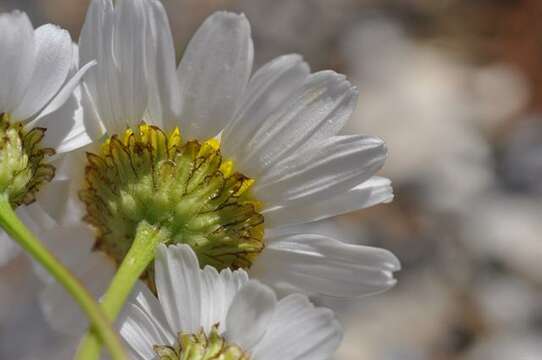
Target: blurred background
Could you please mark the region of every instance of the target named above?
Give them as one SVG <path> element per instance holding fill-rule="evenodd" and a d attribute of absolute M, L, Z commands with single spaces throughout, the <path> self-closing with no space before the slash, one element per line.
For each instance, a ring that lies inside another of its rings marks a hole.
<path fill-rule="evenodd" d="M 276 56 L 290 52 L 301 53 L 315 71 L 329 68 L 345 74 L 360 90 L 360 105 L 344 131 L 382 137 L 389 146 L 389 159 L 381 173 L 394 181 L 395 202 L 316 224 L 312 230 L 328 233 L 350 242 L 384 247 L 395 253 L 403 263 L 397 287 L 382 295 L 357 300 L 315 299 L 319 303 L 336 309 L 347 333 L 335 360 L 370 360 L 542 359 L 542 70 L 542 2 L 538 0 L 263 0 L 165 0 L 179 53 L 204 17 L 220 8 L 246 13 L 252 24 L 257 66 Z M 0 270 L 0 359 L 68 359 L 58 352 L 64 339 L 47 328 L 35 300 L 40 283 L 28 269 L 29 261 L 21 255 Z M 36 26 L 49 21 L 67 28 L 76 41 L 89 0 L 0 0 L 0 12 L 16 8 L 26 11 Z"/>

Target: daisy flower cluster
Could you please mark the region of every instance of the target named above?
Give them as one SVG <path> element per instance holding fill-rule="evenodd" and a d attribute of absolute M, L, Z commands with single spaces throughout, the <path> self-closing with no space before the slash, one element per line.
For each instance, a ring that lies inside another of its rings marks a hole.
<path fill-rule="evenodd" d="M 310 223 L 393 200 L 390 180 L 375 175 L 383 165 L 387 154 L 383 140 L 369 136 L 339 134 L 356 107 L 358 92 L 344 76 L 329 70 L 313 72 L 299 54 L 283 55 L 253 70 L 254 47 L 249 22 L 243 14 L 220 12 L 210 15 L 196 32 L 178 62 L 166 11 L 158 0 L 92 0 L 77 45 L 73 44 L 67 32 L 49 24 L 34 30 L 25 13 L 0 14 L 0 192 L 27 226 L 39 235 L 41 244 L 65 265 L 101 303 L 104 317 L 115 324 L 132 359 L 206 360 L 329 359 L 341 342 L 342 330 L 331 310 L 313 306 L 308 297 L 318 295 L 350 298 L 379 293 L 395 285 L 393 273 L 401 268 L 398 259 L 387 250 L 352 244 L 311 231 Z M 82 304 L 62 290 L 67 285 L 39 267 L 35 266 L 47 285 L 40 299 L 42 308 L 55 330 L 82 335 L 88 324 L 78 306 Z M 77 359 L 98 358 L 103 340 L 95 325 L 78 348 Z M 12 238 L 18 233 L 0 207 L 0 224 Z"/>

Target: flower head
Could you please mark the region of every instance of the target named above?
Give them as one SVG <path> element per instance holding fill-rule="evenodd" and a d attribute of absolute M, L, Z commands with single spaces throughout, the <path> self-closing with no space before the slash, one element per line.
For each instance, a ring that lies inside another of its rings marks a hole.
<path fill-rule="evenodd" d="M 39 189 L 54 177 L 54 167 L 46 162 L 55 151 L 63 152 L 88 143 L 82 123 L 75 123 L 74 117 L 56 112 L 71 96 L 81 77 L 93 63 L 89 63 L 67 81 L 74 64 L 74 49 L 69 33 L 51 24 L 44 25 L 34 30 L 26 14 L 18 11 L 0 14 L 0 192 L 8 196 L 12 205 L 28 204 L 34 200 Z"/>
<path fill-rule="evenodd" d="M 392 272 L 399 269 L 399 261 L 388 251 L 351 245 L 319 235 L 275 233 L 276 229 L 326 218 L 391 200 L 393 196 L 389 180 L 372 176 L 383 166 L 387 150 L 381 139 L 365 136 L 343 136 L 338 133 L 354 110 L 358 92 L 343 76 L 332 71 L 312 73 L 299 55 L 286 55 L 270 61 L 252 74 L 253 50 L 250 26 L 245 16 L 224 12 L 212 14 L 197 31 L 187 47 L 180 64 L 176 66 L 173 42 L 165 10 L 158 0 L 119 0 L 113 5 L 110 0 L 93 0 L 80 37 L 80 62 L 96 58 L 99 66 L 84 80 L 83 99 L 87 126 L 98 142 L 106 139 L 100 150 L 88 156 L 85 187 L 81 193 L 87 209 L 87 219 L 98 229 L 98 246 L 121 261 L 130 246 L 138 222 L 142 221 L 170 232 L 168 243 L 189 244 L 202 265 L 248 269 L 274 286 L 338 296 L 356 296 L 383 291 L 395 283 Z"/>
<path fill-rule="evenodd" d="M 55 168 L 51 165 L 46 163 L 45 159 L 56 152 L 50 148 L 41 148 L 40 143 L 44 135 L 46 129 L 40 128 L 34 128 L 27 132 L 21 123 L 11 124 L 8 113 L 0 114 L 0 192 L 7 194 L 12 204 L 17 206 L 23 203 L 28 204 L 32 202 L 35 198 L 35 194 L 44 183 L 51 181 L 54 176 Z"/>
<path fill-rule="evenodd" d="M 121 334 L 128 343 L 134 359 L 177 359 L 190 360 L 215 359 L 242 360 L 269 360 L 273 359 L 294 360 L 309 359 L 314 360 L 330 358 L 338 346 L 342 337 L 341 328 L 330 309 L 316 308 L 303 295 L 290 295 L 278 301 L 270 288 L 254 280 L 249 280 L 245 270 L 232 271 L 228 269 L 217 272 L 213 267 L 207 266 L 201 269 L 193 250 L 187 245 L 164 246 L 159 245 L 155 267 L 158 300 L 143 285 L 137 289 L 132 302 L 128 304 L 121 324 Z"/>
<path fill-rule="evenodd" d="M 87 188 L 80 193 L 87 208 L 86 220 L 94 225 L 99 232 L 96 247 L 112 255 L 117 262 L 121 262 L 133 241 L 138 223 L 145 221 L 150 224 L 158 224 L 163 231 L 167 231 L 169 242 L 188 244 L 194 248 L 202 261 L 219 269 L 227 267 L 250 267 L 252 258 L 263 249 L 263 216 L 256 211 L 257 205 L 249 192 L 251 181 L 241 174 L 231 172 L 231 166 L 223 160 L 214 142 L 200 143 L 196 141 L 183 142 L 177 129 L 168 134 L 153 126 L 141 125 L 137 131 L 126 130 L 124 140 L 114 136 L 103 145 L 100 155 L 89 154 L 86 172 Z"/>

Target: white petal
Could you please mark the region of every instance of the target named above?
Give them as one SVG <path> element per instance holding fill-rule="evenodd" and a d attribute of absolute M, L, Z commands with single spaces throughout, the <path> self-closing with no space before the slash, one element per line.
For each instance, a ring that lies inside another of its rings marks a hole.
<path fill-rule="evenodd" d="M 277 288 L 284 288 L 290 291 L 293 290 L 307 294 L 319 294 L 340 297 L 351 297 L 367 295 L 385 291 L 394 285 L 396 281 L 393 277 L 393 272 L 400 269 L 400 264 L 397 258 L 391 253 L 383 249 L 364 246 L 347 244 L 325 236 L 313 234 L 298 234 L 269 238 L 266 248 L 256 260 L 250 271 L 251 275 Z"/>
<path fill-rule="evenodd" d="M 43 189 L 41 189 L 37 196 L 37 201 L 41 207 L 46 210 L 50 217 L 58 221 L 62 218 L 66 209 L 66 204 L 70 195 L 69 186 L 70 188 L 70 179 L 58 179 L 55 177 L 51 182 L 45 185 Z"/>
<path fill-rule="evenodd" d="M 92 104 L 99 120 L 104 119 L 108 124 L 116 120 L 114 106 L 116 98 L 112 98 L 113 94 L 109 85 L 115 86 L 115 79 L 111 74 L 115 71 L 111 53 L 112 45 L 113 19 L 113 6 L 110 0 L 94 0 L 90 3 L 87 13 L 84 24 L 82 28 L 79 40 L 79 62 L 84 64 L 94 60 L 98 61 L 99 65 L 92 70 L 88 75 L 85 80 L 82 100 L 85 113 L 87 112 L 86 105 Z M 88 128 L 100 128 L 99 124 Z M 95 121 L 96 117 L 88 119 L 88 121 Z M 87 121 L 86 113 L 85 115 L 85 121 Z M 89 99 L 84 99 L 88 95 Z"/>
<path fill-rule="evenodd" d="M 251 349 L 262 339 L 273 316 L 277 300 L 273 291 L 268 287 L 256 281 L 251 280 L 239 290 L 232 303 L 227 315 L 226 322 L 226 331 L 225 336 L 227 340 L 239 346 L 244 349 Z"/>
<path fill-rule="evenodd" d="M 217 323 L 224 327 L 223 323 L 227 309 L 225 310 L 223 305 L 224 301 L 223 297 L 225 284 L 222 281 L 219 274 L 215 268 L 210 266 L 205 266 L 201 274 L 201 294 L 202 292 L 201 301 L 201 325 L 207 333 L 213 325 Z"/>
<path fill-rule="evenodd" d="M 175 341 L 175 334 L 169 327 L 166 319 L 159 302 L 143 283 L 138 283 L 135 288 L 132 297 L 119 318 L 120 328 L 120 333 L 138 359 L 154 359 L 156 355 L 153 350 L 153 345 L 173 345 Z"/>
<path fill-rule="evenodd" d="M 88 327 L 88 322 L 79 307 L 67 293 L 63 287 L 57 283 L 52 283 L 46 287 L 40 296 L 40 305 L 45 316 L 53 329 L 68 335 L 74 335 L 82 334 L 84 330 Z M 97 298 L 102 296 L 114 273 L 114 266 L 111 260 L 101 253 L 91 253 L 75 267 L 71 269 L 81 281 L 89 291 L 93 295 Z"/>
<path fill-rule="evenodd" d="M 337 195 L 324 201 L 316 202 L 309 204 L 301 204 L 297 206 L 280 206 L 270 209 L 264 210 L 262 213 L 265 219 L 265 225 L 268 229 L 281 226 L 292 225 L 316 221 L 369 207 L 377 204 L 390 202 L 393 198 L 393 191 L 390 180 L 385 178 L 375 176 L 363 183 L 356 186 L 348 191 Z"/>
<path fill-rule="evenodd" d="M 43 207 L 37 202 L 28 205 L 23 207 L 19 207 L 16 211 L 19 217 L 31 231 L 37 234 L 41 234 L 45 231 L 48 231 L 54 228 L 58 225 L 57 223 Z"/>
<path fill-rule="evenodd" d="M 131 125 L 137 124 L 142 119 L 147 106 L 147 90 L 145 74 L 145 60 L 146 38 L 147 25 L 145 19 L 149 4 L 146 0 L 118 0 L 115 5 L 115 35 L 113 44 L 114 48 L 114 59 L 116 60 L 118 69 L 119 93 L 118 100 L 120 101 L 121 117 L 126 122 Z"/>
<path fill-rule="evenodd" d="M 86 262 L 94 243 L 95 237 L 94 232 L 90 227 L 83 223 L 77 223 L 79 224 L 59 226 L 56 223 L 54 227 L 48 229 L 41 223 L 40 229 L 36 229 L 35 233 L 39 234 L 40 239 L 49 250 L 66 266 L 71 269 L 77 269 L 81 263 Z M 54 281 L 50 274 L 42 268 L 40 264 L 36 264 L 38 276 L 39 274 L 44 281 L 52 283 Z M 37 214 L 33 214 L 34 220 Z"/>
<path fill-rule="evenodd" d="M 46 24 L 36 29 L 34 35 L 36 49 L 35 52 L 36 60 L 31 82 L 22 100 L 12 114 L 14 118 L 22 120 L 29 118 L 45 106 L 59 90 L 66 79 L 72 65 L 72 55 L 73 51 L 71 38 L 68 32 L 54 25 Z"/>
<path fill-rule="evenodd" d="M 53 228 L 56 224 L 41 207 L 38 203 L 34 203 L 26 206 L 21 206 L 16 209 L 16 213 L 19 219 L 34 233 L 40 235 L 40 240 L 44 240 L 41 236 L 45 231 L 48 231 Z M 13 240 L 10 237 L 4 230 L 0 229 L 0 266 L 4 265 L 15 256 L 20 253 L 21 249 L 17 243 Z M 40 271 L 43 273 L 47 273 L 40 267 Z"/>
<path fill-rule="evenodd" d="M 205 331 L 209 331 L 214 324 L 219 324 L 219 330 L 224 332 L 226 316 L 234 297 L 238 291 L 248 280 L 248 275 L 244 270 L 240 269 L 232 272 L 230 269 L 225 269 L 218 273 L 214 267 L 206 266 L 202 272 L 201 283 L 202 299 L 201 308 L 201 325 Z"/>
<path fill-rule="evenodd" d="M 97 60 L 97 55 L 101 45 L 101 38 L 98 36 L 101 26 L 104 22 L 105 13 L 112 12 L 112 4 L 110 0 L 92 0 L 89 5 L 79 39 L 78 46 L 79 63 L 87 63 L 93 60 Z"/>
<path fill-rule="evenodd" d="M 312 202 L 325 200 L 326 201 L 336 195 L 346 192 L 354 186 L 369 179 L 384 163 L 387 152 L 385 145 L 380 139 L 358 135 L 351 136 L 338 136 L 325 140 L 319 145 L 296 154 L 283 161 L 258 179 L 253 189 L 255 196 L 262 201 L 268 209 L 276 205 L 308 205 Z"/>
<path fill-rule="evenodd" d="M 229 269 L 225 269 L 220 272 L 221 279 L 224 284 L 224 315 L 227 314 L 230 305 L 240 288 L 244 286 L 249 280 L 248 275 L 243 269 L 232 271 Z"/>
<path fill-rule="evenodd" d="M 315 308 L 304 295 L 295 294 L 286 297 L 277 304 L 274 316 L 263 339 L 252 352 L 254 359 L 263 360 L 273 360 L 277 359 L 288 360 L 327 360 L 332 358 L 342 339 L 342 329 L 331 310 L 323 308 Z"/>
<path fill-rule="evenodd" d="M 248 281 L 248 274 L 243 270 L 232 271 L 227 268 L 219 273 L 214 268 L 207 266 L 201 271 L 196 256 L 188 245 L 178 245 L 167 248 L 161 244 L 158 249 L 155 263 L 156 269 L 156 284 L 159 298 L 171 328 L 177 331 L 197 331 L 201 327 L 208 331 L 214 325 L 218 323 L 224 330 L 226 314 L 233 299 L 239 288 Z"/>
<path fill-rule="evenodd" d="M 253 57 L 253 46 L 250 33 L 250 26 L 244 15 L 222 12 L 218 12 L 207 18 L 191 40 L 187 47 L 178 70 L 178 74 L 181 90 L 181 118 L 184 123 L 183 132 L 187 138 L 209 138 L 217 135 L 232 118 L 240 103 L 251 72 Z"/>
<path fill-rule="evenodd" d="M 0 229 L 0 268 L 8 263 L 12 259 L 20 253 L 21 249 L 18 244 L 7 235 L 4 231 Z"/>
<path fill-rule="evenodd" d="M 79 67 L 79 46 L 77 43 L 73 42 L 72 43 L 72 72 L 76 71 Z"/>
<path fill-rule="evenodd" d="M 241 159 L 245 149 L 243 145 L 254 136 L 254 134 L 271 113 L 291 95 L 292 91 L 300 87 L 310 72 L 309 66 L 305 63 L 299 55 L 293 54 L 279 57 L 262 66 L 250 79 L 242 104 L 236 115 L 235 120 L 229 123 L 221 134 L 222 151 L 228 158 Z"/>
<path fill-rule="evenodd" d="M 99 139 L 105 134 L 106 130 L 105 126 L 100 117 L 97 106 L 94 100 L 90 94 L 86 83 L 80 84 L 81 94 L 81 98 L 82 118 L 85 129 L 86 132 L 91 139 L 95 141 Z"/>
<path fill-rule="evenodd" d="M 36 202 L 26 206 L 21 206 L 16 209 L 17 216 L 25 225 L 31 231 L 36 234 L 40 234 L 53 228 L 56 224 L 40 206 Z M 2 229 L 0 229 L 0 267 L 6 264 L 17 255 L 21 252 L 20 246 Z M 40 266 L 39 272 L 46 273 Z M 40 235 L 40 240 L 44 240 L 41 237 Z"/>
<path fill-rule="evenodd" d="M 43 212 L 44 210 L 56 225 L 70 225 L 74 224 L 81 225 L 81 220 L 85 214 L 84 204 L 79 200 L 78 193 L 80 189 L 80 185 L 84 182 L 84 167 L 80 165 L 85 162 L 85 152 L 81 151 L 74 151 L 57 158 L 51 164 L 56 167 L 55 176 L 52 181 L 44 186 L 37 195 L 36 203 L 31 206 L 40 205 Z"/>
<path fill-rule="evenodd" d="M 0 112 L 12 112 L 22 100 L 25 93 L 31 80 L 35 62 L 35 51 L 34 30 L 31 23 L 26 14 L 19 11 L 15 11 L 11 13 L 0 14 L 0 85 Z"/>
<path fill-rule="evenodd" d="M 195 332 L 201 327 L 201 309 L 200 270 L 198 260 L 190 247 L 184 244 L 167 247 L 163 245 L 158 246 L 156 254 L 155 267 L 155 279 L 159 299 L 171 328 L 175 331 L 181 331 Z"/>
<path fill-rule="evenodd" d="M 80 63 L 85 63 L 93 59 L 97 59 L 98 65 L 85 80 L 88 92 L 103 124 L 109 133 L 121 133 L 128 126 L 141 120 L 147 105 L 147 98 L 144 63 L 146 44 L 145 33 L 147 29 L 145 17 L 146 8 L 148 4 L 142 0 L 129 1 L 125 0 L 119 1 L 114 9 L 110 0 L 94 0 L 90 5 L 80 38 Z"/>
<path fill-rule="evenodd" d="M 176 57 L 173 44 L 173 40 L 167 15 L 161 3 L 156 0 L 151 0 L 150 5 L 153 14 L 149 17 L 150 32 L 152 39 L 149 43 L 149 48 L 147 51 L 148 65 L 149 85 L 151 90 L 149 101 L 149 110 L 151 121 L 156 124 L 162 124 L 166 130 L 179 126 L 176 122 L 179 117 L 180 109 L 180 92 L 179 83 L 176 74 Z"/>
<path fill-rule="evenodd" d="M 32 122 L 27 125 L 33 127 L 38 126 L 43 118 L 61 108 L 70 98 L 73 94 L 74 90 L 79 84 L 82 78 L 87 72 L 87 71 L 97 64 L 93 61 L 83 66 L 70 80 L 69 80 L 52 100 Z M 50 124 L 51 131 L 55 131 L 54 127 L 57 126 L 61 128 L 63 123 L 55 124 L 54 122 Z"/>
<path fill-rule="evenodd" d="M 81 88 L 76 87 L 65 103 L 57 110 L 43 117 L 37 122 L 30 123 L 34 126 L 38 126 L 47 129 L 44 137 L 42 141 L 42 145 L 56 150 L 57 154 L 68 152 L 82 147 L 88 144 L 92 141 L 87 132 L 83 122 L 83 110 L 80 103 L 81 99 Z"/>
<path fill-rule="evenodd" d="M 338 133 L 355 108 L 358 93 L 344 77 L 331 71 L 323 71 L 309 76 L 302 87 L 289 96 L 289 100 L 268 116 L 251 138 L 245 140 L 238 160 L 240 169 L 250 177 L 257 178 L 265 171 L 282 159 L 296 151 L 300 151 Z"/>
<path fill-rule="evenodd" d="M 85 110 L 82 105 L 82 85 L 80 82 L 72 92 L 64 104 L 57 110 L 47 115 L 41 117 L 39 121 L 32 124 L 47 129 L 53 129 L 46 132 L 42 144 L 48 147 L 54 148 L 58 154 L 68 152 L 82 147 L 92 142 L 91 133 L 85 125 Z M 79 69 L 79 53 L 77 44 L 72 44 L 72 49 L 73 53 L 72 60 L 72 68 L 69 77 L 71 78 L 76 75 Z M 100 121 L 97 117 L 96 125 L 100 125 Z"/>

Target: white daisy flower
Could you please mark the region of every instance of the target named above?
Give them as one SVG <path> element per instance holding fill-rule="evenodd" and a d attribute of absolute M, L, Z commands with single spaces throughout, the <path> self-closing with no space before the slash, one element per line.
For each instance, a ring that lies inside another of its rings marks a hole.
<path fill-rule="evenodd" d="M 227 269 L 218 272 L 214 267 L 206 266 L 201 270 L 196 255 L 188 245 L 159 246 L 155 263 L 158 299 L 144 286 L 138 287 L 131 303 L 127 304 L 120 331 L 129 346 L 133 359 L 148 360 L 152 359 L 183 360 L 209 359 L 250 360 L 326 360 L 331 358 L 341 341 L 342 329 L 329 309 L 314 307 L 305 296 L 297 294 L 278 300 L 270 288 L 254 280 L 249 280 L 246 272 L 242 269 L 234 271 Z"/>
<path fill-rule="evenodd" d="M 172 38 L 166 14 L 158 0 L 119 0 L 114 7 L 110 0 L 93 0 L 90 6 L 79 42 L 81 64 L 96 58 L 99 65 L 84 80 L 83 102 L 86 124 L 96 139 L 106 139 L 96 153 L 88 155 L 84 188 L 80 195 L 86 206 L 86 220 L 97 228 L 97 248 L 106 252 L 120 263 L 133 241 L 138 223 L 146 222 L 169 234 L 169 243 L 184 243 L 192 246 L 201 264 L 219 268 L 245 268 L 268 284 L 289 290 L 338 296 L 359 296 L 380 292 L 396 284 L 392 273 L 400 268 L 398 260 L 386 250 L 348 244 L 325 236 L 308 234 L 273 235 L 273 229 L 319 220 L 391 200 L 393 196 L 389 180 L 374 176 L 386 159 L 386 147 L 380 139 L 366 136 L 342 136 L 337 134 L 354 110 L 358 91 L 341 75 L 331 71 L 312 73 L 299 55 L 286 55 L 271 61 L 252 74 L 253 48 L 250 26 L 244 15 L 222 12 L 211 15 L 196 32 L 177 68 Z"/>
<path fill-rule="evenodd" d="M 0 191 L 9 195 L 12 206 L 30 203 L 35 200 L 37 193 L 54 177 L 55 169 L 49 162 L 51 155 L 64 153 L 89 143 L 90 139 L 87 135 L 74 91 L 83 75 L 95 62 L 90 60 L 79 70 L 74 66 L 78 61 L 78 55 L 68 32 L 54 25 L 47 24 L 34 29 L 26 14 L 19 11 L 0 14 L 0 85 L 0 187 Z M 18 253 L 18 248 L 3 231 L 0 235 L 0 266 L 5 263 Z"/>

